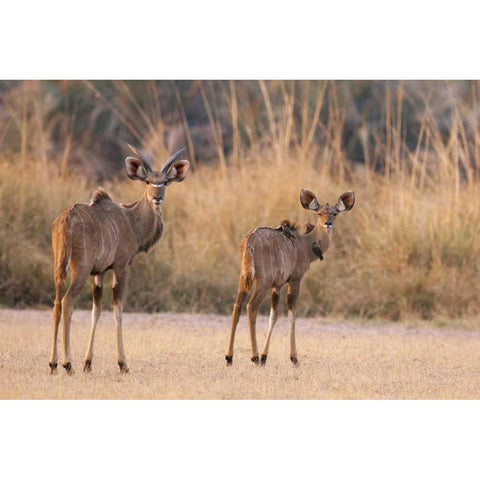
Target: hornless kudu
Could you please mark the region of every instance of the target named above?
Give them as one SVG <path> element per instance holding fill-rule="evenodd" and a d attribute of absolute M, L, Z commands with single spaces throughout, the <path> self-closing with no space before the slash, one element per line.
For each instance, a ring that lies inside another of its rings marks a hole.
<path fill-rule="evenodd" d="M 352 209 L 355 201 L 354 191 L 344 192 L 339 198 L 335 206 L 321 205 L 314 194 L 303 188 L 300 193 L 300 202 L 304 208 L 314 211 L 318 218 L 315 226 L 308 224 L 306 234 L 300 234 L 292 224 L 285 222 L 277 229 L 259 227 L 247 235 L 241 245 L 241 270 L 237 295 L 233 309 L 230 340 L 225 357 L 228 366 L 233 363 L 233 350 L 235 334 L 242 307 L 249 291 L 254 288 L 247 306 L 247 313 L 253 362 L 258 364 L 259 358 L 256 336 L 256 318 L 258 309 L 269 289 L 272 293 L 268 332 L 261 357 L 261 365 L 266 363 L 270 339 L 278 316 L 279 291 L 284 284 L 288 283 L 287 301 L 290 336 L 290 358 L 293 363 L 297 364 L 297 354 L 295 340 L 296 305 L 301 281 L 313 261 L 319 258 L 323 260 L 323 255 L 329 247 L 331 241 L 334 222 L 338 213 Z"/>
<path fill-rule="evenodd" d="M 73 373 L 70 349 L 70 325 L 74 305 L 89 275 L 94 275 L 92 319 L 89 343 L 85 358 L 84 371 L 91 371 L 95 330 L 101 313 L 101 300 L 104 274 L 108 269 L 113 269 L 113 301 L 117 346 L 117 361 L 122 373 L 128 372 L 123 345 L 122 326 L 123 294 L 126 276 L 126 268 L 132 261 L 134 256 L 140 252 L 148 252 L 161 237 L 163 230 L 163 219 L 161 205 L 164 199 L 166 186 L 175 181 L 180 182 L 185 179 L 189 168 L 189 161 L 178 159 L 186 149 L 181 150 L 168 159 L 160 171 L 154 171 L 142 153 L 127 144 L 135 156 L 126 158 L 125 165 L 128 178 L 145 182 L 145 192 L 138 201 L 128 204 L 115 204 L 104 190 L 98 189 L 93 195 L 90 204 L 75 204 L 61 213 L 52 224 L 52 243 L 54 254 L 54 276 L 56 293 L 53 311 L 53 342 L 49 365 L 52 373 L 56 373 L 57 363 L 57 337 L 60 318 L 63 317 L 63 366 L 69 374 Z M 69 287 L 63 295 L 67 273 L 71 267 L 71 277 Z"/>

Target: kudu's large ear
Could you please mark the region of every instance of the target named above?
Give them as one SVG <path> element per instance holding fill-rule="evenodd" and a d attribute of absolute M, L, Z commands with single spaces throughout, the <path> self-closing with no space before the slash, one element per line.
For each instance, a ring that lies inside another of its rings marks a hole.
<path fill-rule="evenodd" d="M 355 195 L 353 191 L 348 191 L 344 193 L 339 197 L 339 198 L 336 205 L 336 209 L 340 212 L 351 210 L 353 208 L 355 201 Z"/>
<path fill-rule="evenodd" d="M 179 182 L 183 181 L 186 178 L 190 165 L 189 161 L 185 160 L 176 160 L 172 165 L 168 171 L 167 176 L 168 181 L 170 182 L 174 181 Z"/>
<path fill-rule="evenodd" d="M 303 208 L 313 210 L 319 210 L 321 207 L 314 193 L 308 190 L 304 189 L 302 189 L 300 193 L 300 201 L 303 207 Z"/>
<path fill-rule="evenodd" d="M 131 157 L 127 157 L 125 160 L 125 166 L 127 175 L 130 179 L 135 180 L 145 181 L 147 177 L 147 168 L 142 160 L 137 158 Z"/>
<path fill-rule="evenodd" d="M 127 174 L 132 180 L 136 180 L 145 181 L 147 177 L 149 172 L 152 172 L 152 169 L 148 161 L 144 155 L 138 149 L 127 143 L 125 145 L 136 157 L 127 157 L 125 161 L 126 170 Z"/>

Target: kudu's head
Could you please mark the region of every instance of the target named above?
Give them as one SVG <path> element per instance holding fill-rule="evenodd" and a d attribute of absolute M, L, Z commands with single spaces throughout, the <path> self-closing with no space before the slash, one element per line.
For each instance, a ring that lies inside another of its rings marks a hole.
<path fill-rule="evenodd" d="M 154 171 L 143 154 L 131 145 L 127 144 L 125 145 L 132 151 L 135 156 L 126 158 L 125 162 L 126 172 L 130 179 L 144 181 L 146 188 L 146 195 L 148 200 L 156 207 L 160 206 L 164 199 L 165 191 L 166 186 L 174 181 L 179 182 L 183 181 L 186 177 L 190 165 L 187 160 L 179 159 L 186 149 L 185 147 L 177 152 L 167 160 L 160 171 Z"/>
<path fill-rule="evenodd" d="M 353 191 L 348 191 L 340 195 L 336 204 L 332 206 L 327 203 L 324 206 L 319 203 L 315 194 L 308 190 L 302 189 L 300 193 L 300 201 L 303 207 L 306 209 L 314 211 L 318 216 L 318 222 L 328 231 L 332 231 L 336 216 L 340 213 L 352 209 L 355 202 L 355 195 Z"/>

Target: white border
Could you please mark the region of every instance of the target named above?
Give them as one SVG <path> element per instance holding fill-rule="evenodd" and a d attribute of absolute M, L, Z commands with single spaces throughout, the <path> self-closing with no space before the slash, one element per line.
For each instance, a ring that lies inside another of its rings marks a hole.
<path fill-rule="evenodd" d="M 3 478 L 50 478 L 64 475 L 71 479 L 100 478 L 170 478 L 244 479 L 249 478 L 340 478 L 371 479 L 478 478 L 478 444 L 468 435 L 480 431 L 479 402 L 466 401 L 461 403 L 444 401 L 302 401 L 274 402 L 252 401 L 160 401 L 86 401 L 80 402 L 58 401 L 27 401 L 23 402 L 2 402 L 0 410 L 2 463 L 0 470 L 9 474 Z"/>
<path fill-rule="evenodd" d="M 153 3 L 147 0 L 107 2 L 86 0 L 72 4 L 57 0 L 40 2 L 18 0 L 2 7 L 2 26 L 0 33 L 2 52 L 0 79 L 176 79 L 221 78 L 248 79 L 252 78 L 319 79 L 464 79 L 479 78 L 478 53 L 478 17 L 473 3 L 459 0 L 454 3 L 436 3 L 407 0 L 394 3 L 376 0 L 297 1 L 292 3 L 281 0 L 274 3 L 248 0 L 234 3 L 208 0 Z"/>

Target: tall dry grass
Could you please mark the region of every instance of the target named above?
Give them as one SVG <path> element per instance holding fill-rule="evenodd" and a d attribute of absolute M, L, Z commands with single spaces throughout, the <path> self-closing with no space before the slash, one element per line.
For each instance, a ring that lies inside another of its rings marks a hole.
<path fill-rule="evenodd" d="M 333 203 L 341 192 L 353 188 L 358 199 L 355 208 L 337 219 L 333 244 L 324 262 L 314 264 L 303 282 L 299 308 L 302 315 L 318 314 L 399 319 L 406 316 L 458 318 L 480 312 L 478 290 L 480 258 L 478 235 L 480 215 L 477 205 L 480 197 L 478 131 L 476 123 L 467 123 L 460 107 L 452 109 L 450 133 L 446 139 L 427 103 L 418 106 L 419 127 L 417 144 L 413 147 L 407 145 L 404 120 L 405 96 L 401 88 L 393 93 L 387 89 L 384 101 L 384 140 L 363 124 L 358 131 L 364 147 L 364 164 L 352 165 L 343 148 L 344 118 L 335 82 L 295 84 L 281 81 L 272 94 L 272 85 L 259 81 L 264 116 L 255 117 L 231 81 L 227 94 L 233 143 L 229 155 L 224 153 L 220 111 L 210 83 L 203 84 L 202 99 L 218 149 L 218 161 L 207 165 L 197 164 L 185 182 L 168 187 L 164 206 L 165 232 L 162 240 L 148 256 L 139 255 L 131 269 L 126 306 L 130 310 L 212 311 L 226 313 L 232 308 L 239 269 L 239 245 L 244 235 L 259 225 L 277 226 L 285 216 L 300 223 L 314 219 L 301 207 L 298 197 L 302 186 L 315 191 L 321 201 Z M 4 305 L 50 304 L 53 298 L 52 259 L 49 243 L 51 222 L 60 210 L 72 202 L 88 202 L 95 184 L 46 160 L 11 154 L 0 158 L 0 300 Z M 125 180 L 105 184 L 116 201 L 129 202 L 141 196 L 143 188 L 139 183 Z M 90 301 L 90 285 L 79 302 L 86 307 Z M 169 149 L 158 136 L 157 152 Z M 163 125 L 159 116 L 152 131 Z M 319 118 L 327 110 L 326 121 Z"/>

